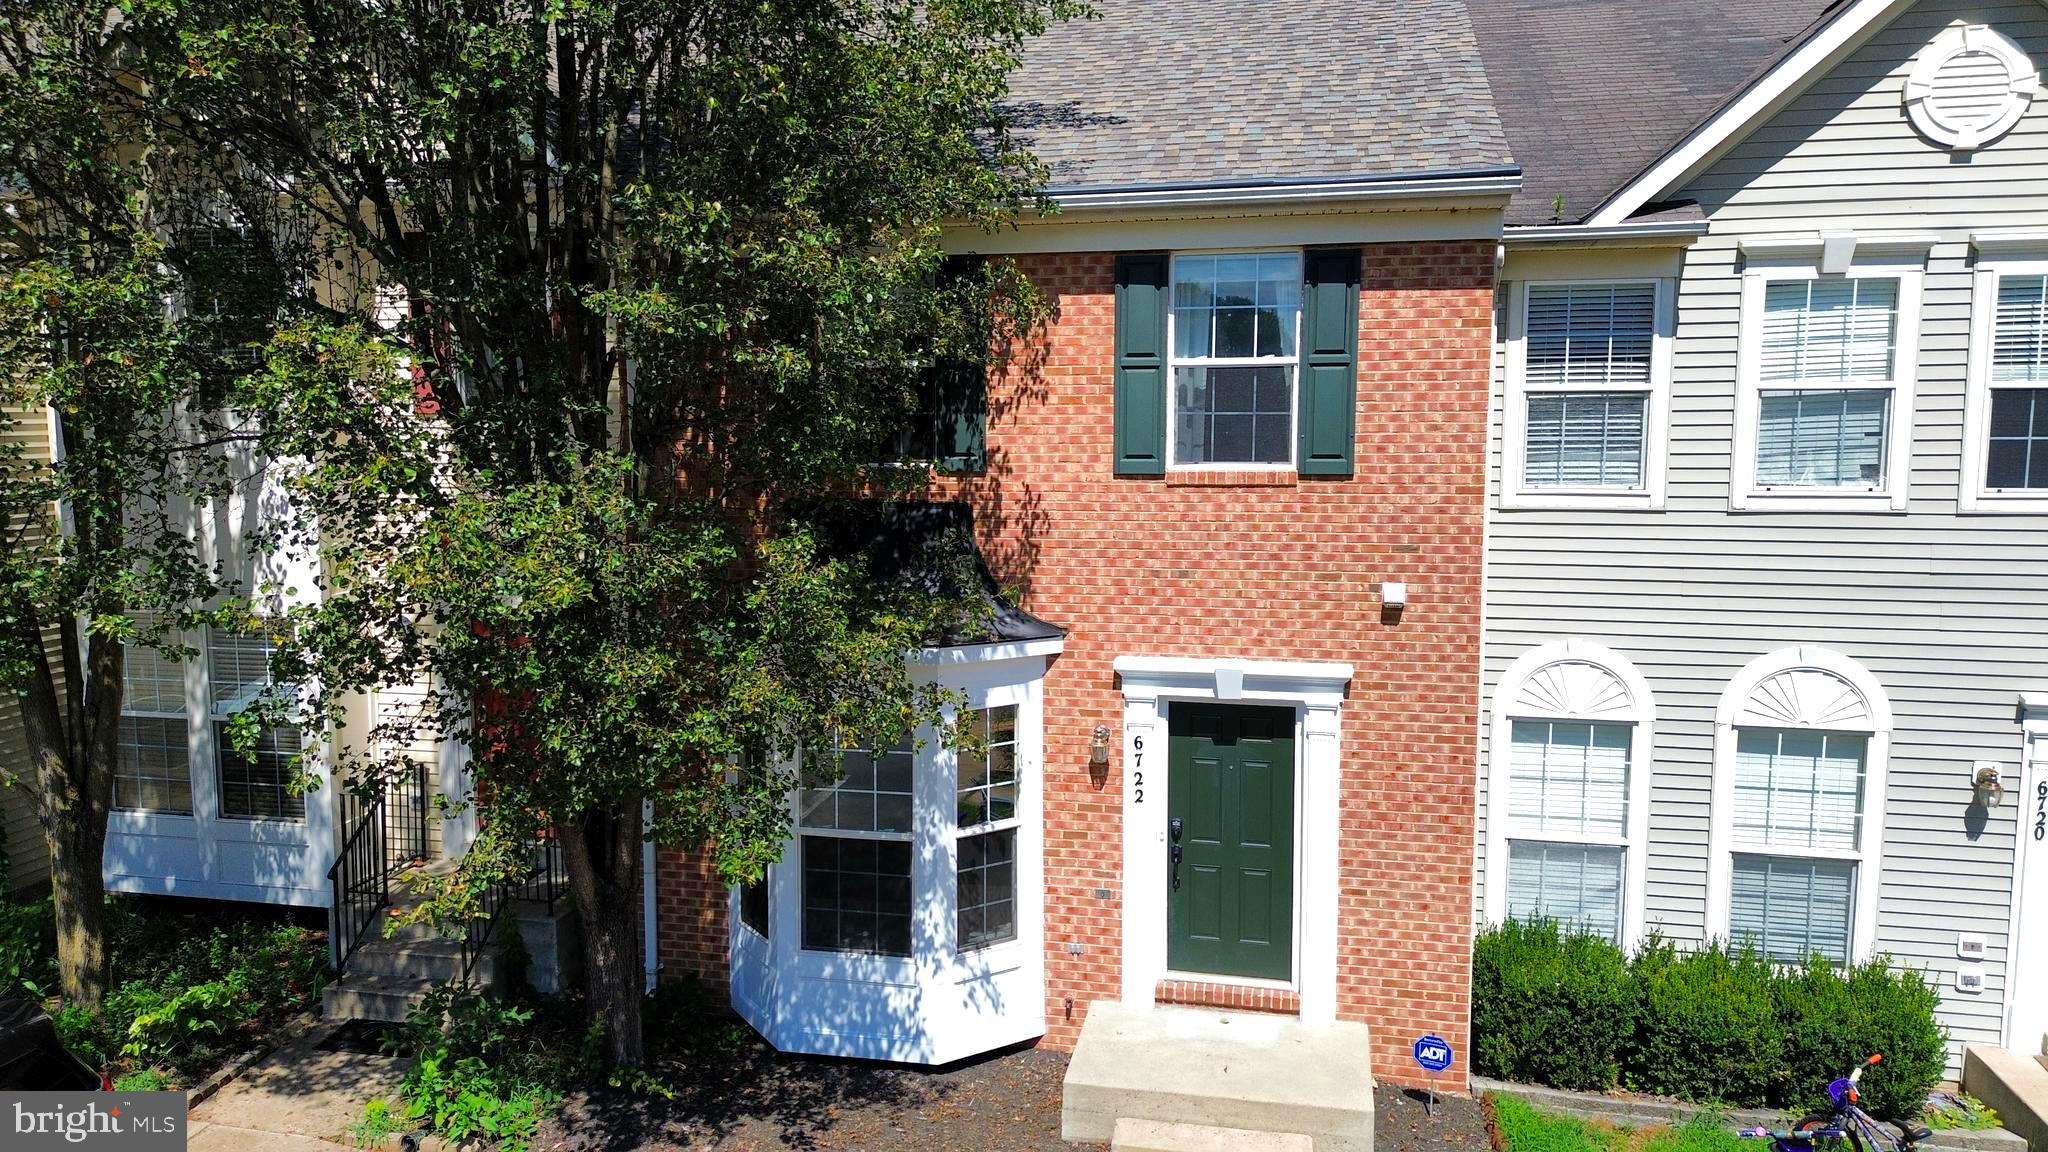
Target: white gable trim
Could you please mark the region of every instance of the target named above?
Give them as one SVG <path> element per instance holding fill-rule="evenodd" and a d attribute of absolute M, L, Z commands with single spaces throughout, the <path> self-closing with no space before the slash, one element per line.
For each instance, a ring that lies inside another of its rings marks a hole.
<path fill-rule="evenodd" d="M 1852 0 L 1834 19 L 1691 133 L 1644 172 L 1607 199 L 1587 220 L 1588 226 L 1603 227 L 1623 223 L 1645 205 L 1659 199 L 1697 174 L 1806 89 L 1810 81 L 1843 60 L 1917 0 Z"/>

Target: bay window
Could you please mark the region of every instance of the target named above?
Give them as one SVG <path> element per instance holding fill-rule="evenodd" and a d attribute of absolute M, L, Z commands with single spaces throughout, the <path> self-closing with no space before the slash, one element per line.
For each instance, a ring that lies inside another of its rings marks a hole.
<path fill-rule="evenodd" d="M 1664 279 L 1517 282 L 1510 287 L 1501 500 L 1506 507 L 1654 507 L 1661 503 L 1664 412 L 1669 389 L 1670 282 Z"/>
<path fill-rule="evenodd" d="M 1961 511 L 2048 511 L 2048 257 L 2037 251 L 2028 259 L 2008 259 L 1994 249 L 1980 256 L 1973 299 L 1972 340 L 1960 503 Z"/>
<path fill-rule="evenodd" d="M 970 728 L 969 738 L 957 755 L 957 829 L 955 835 L 956 867 L 957 947 L 963 951 L 1016 939 L 1017 704 L 972 710 L 962 721 Z"/>
<path fill-rule="evenodd" d="M 1921 276 L 1918 266 L 1852 262 L 1844 274 L 1825 274 L 1811 266 L 1753 267 L 1743 278 L 1736 441 L 1731 507 L 1752 509 L 1901 510 L 1905 508 Z"/>
<path fill-rule="evenodd" d="M 912 879 L 911 857 L 913 750 L 909 736 L 879 754 L 863 749 L 838 749 L 839 781 L 805 789 L 801 796 L 802 947 L 809 950 L 908 956 L 911 952 Z"/>

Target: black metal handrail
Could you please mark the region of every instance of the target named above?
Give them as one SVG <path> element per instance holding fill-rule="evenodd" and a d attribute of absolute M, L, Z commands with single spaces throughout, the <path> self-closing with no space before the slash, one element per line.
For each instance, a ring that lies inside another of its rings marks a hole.
<path fill-rule="evenodd" d="M 566 881 L 558 839 L 551 832 L 529 841 L 526 868 L 522 874 L 501 880 L 485 893 L 477 913 L 466 926 L 462 950 L 461 982 L 470 984 L 475 967 L 486 950 L 506 908 L 519 901 L 544 903 L 551 919 Z"/>
<path fill-rule="evenodd" d="M 369 931 L 390 905 L 392 876 L 401 871 L 425 863 L 428 856 L 427 794 L 424 764 L 415 763 L 393 776 L 369 799 L 345 788 L 341 795 L 343 845 L 327 874 L 333 892 L 330 913 L 330 948 L 338 982 L 345 976 L 348 964 Z"/>

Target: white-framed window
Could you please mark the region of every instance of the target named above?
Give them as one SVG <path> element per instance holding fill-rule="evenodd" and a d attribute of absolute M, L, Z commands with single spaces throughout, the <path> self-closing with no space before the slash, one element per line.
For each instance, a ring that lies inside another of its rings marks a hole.
<path fill-rule="evenodd" d="M 268 632 L 234 633 L 216 627 L 207 629 L 206 660 L 213 747 L 216 755 L 219 814 L 224 819 L 301 821 L 306 813 L 304 794 L 291 787 L 305 742 L 301 730 L 293 725 L 266 726 L 249 756 L 234 750 L 228 735 L 230 721 L 274 686 L 271 663 L 278 645 Z"/>
<path fill-rule="evenodd" d="M 117 764 L 114 779 L 113 802 L 115 808 L 189 816 L 193 813 L 186 666 L 145 645 L 133 642 L 124 647 L 124 689 Z M 177 643 L 177 633 L 171 633 L 166 642 Z"/>
<path fill-rule="evenodd" d="M 1485 907 L 1488 921 L 1544 919 L 1631 947 L 1642 936 L 1650 749 L 1653 745 L 1654 705 L 1648 686 L 1626 658 L 1599 644 L 1575 638 L 1540 646 L 1514 661 L 1495 690 L 1488 763 Z"/>
<path fill-rule="evenodd" d="M 808 951 L 908 956 L 912 950 L 912 823 L 914 808 L 914 741 L 908 733 L 892 747 L 878 752 L 854 748 L 837 749 L 840 779 L 803 789 L 799 798 L 799 845 L 802 895 L 801 946 Z"/>
<path fill-rule="evenodd" d="M 1816 646 L 1801 646 L 1756 658 L 1732 680 L 1722 698 L 1717 716 L 1710 838 L 1708 933 L 1751 945 L 1781 963 L 1799 963 L 1816 954 L 1834 963 L 1849 963 L 1872 953 L 1891 716 L 1885 693 L 1870 672 L 1845 656 Z"/>
<path fill-rule="evenodd" d="M 1981 252 L 1974 278 L 1969 376 L 1959 507 L 1964 512 L 2048 512 L 2048 242 L 2041 249 L 2016 259 L 1997 252 Z"/>
<path fill-rule="evenodd" d="M 969 710 L 961 720 L 971 731 L 956 757 L 956 947 L 963 951 L 1016 940 L 1017 935 L 1018 705 L 1011 703 Z"/>
<path fill-rule="evenodd" d="M 1300 325 L 1303 287 L 1302 254 L 1298 251 L 1178 254 L 1172 260 L 1172 305 L 1169 315 L 1169 383 L 1168 459 L 1175 468 L 1290 469 L 1295 465 Z"/>
<path fill-rule="evenodd" d="M 1662 506 L 1674 306 L 1673 281 L 1658 276 L 1593 280 L 1523 280 L 1510 287 L 1504 401 L 1501 502 L 1507 508 L 1654 507 Z"/>
<path fill-rule="evenodd" d="M 1754 263 L 1743 278 L 1735 438 L 1730 500 L 1732 508 L 1763 510 L 1896 511 L 1906 507 L 1924 248 L 1920 262 L 1873 259 L 1846 262 L 1844 273 L 1824 273 L 1816 263 Z"/>

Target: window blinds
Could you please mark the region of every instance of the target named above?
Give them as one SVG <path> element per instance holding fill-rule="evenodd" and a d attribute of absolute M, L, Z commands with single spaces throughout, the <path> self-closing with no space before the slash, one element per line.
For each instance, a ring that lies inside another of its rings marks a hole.
<path fill-rule="evenodd" d="M 1815 952 L 1834 964 L 1848 961 L 1856 869 L 1853 862 L 1738 855 L 1733 860 L 1730 912 L 1730 939 L 1750 943 L 1775 961 L 1802 964 Z"/>
<path fill-rule="evenodd" d="M 1897 280 L 1868 278 L 1827 278 L 1770 282 L 1766 289 L 1759 378 L 1766 382 L 1876 380 L 1891 380 L 1899 288 Z"/>
<path fill-rule="evenodd" d="M 1511 840 L 1508 847 L 1508 916 L 1517 920 L 1549 920 L 1617 942 L 1619 937 L 1624 849 L 1613 847 Z"/>
<path fill-rule="evenodd" d="M 1734 835 L 1737 843 L 1782 850 L 1817 849 L 1853 851 L 1859 847 L 1867 740 L 1866 736 L 1801 730 L 1745 729 L 1738 731 L 1733 799 Z"/>
<path fill-rule="evenodd" d="M 1529 388 L 1649 389 L 1655 306 L 1655 285 L 1647 283 L 1624 284 L 1542 284 L 1530 286 L 1527 305 L 1525 386 Z"/>
<path fill-rule="evenodd" d="M 1622 725 L 1515 720 L 1511 732 L 1509 818 L 1515 832 L 1540 837 L 1624 839 L 1627 830 L 1630 726 Z"/>
<path fill-rule="evenodd" d="M 1642 484 L 1647 393 L 1541 393 L 1528 395 L 1525 431 L 1524 482 L 1527 487 L 1638 487 Z"/>
<path fill-rule="evenodd" d="M 2048 275 L 2000 276 L 1994 327 L 1991 378 L 1993 382 L 2048 382 Z"/>
<path fill-rule="evenodd" d="M 1756 471 L 1756 483 L 1766 486 L 1831 487 L 1879 487 L 1883 485 L 1891 391 L 1881 390 L 1763 392 L 1760 397 Z"/>

